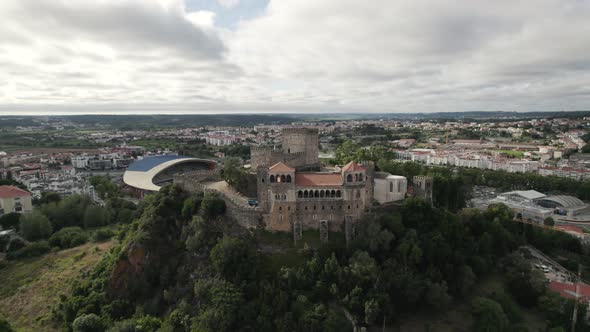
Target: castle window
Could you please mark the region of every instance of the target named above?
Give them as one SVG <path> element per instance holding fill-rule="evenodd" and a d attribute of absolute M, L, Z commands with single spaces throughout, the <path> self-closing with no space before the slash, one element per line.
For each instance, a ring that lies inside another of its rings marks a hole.
<path fill-rule="evenodd" d="M 275 182 L 275 177 L 276 176 L 272 175 L 270 177 L 270 182 L 273 183 Z"/>
<path fill-rule="evenodd" d="M 291 210 L 289 205 L 287 209 L 289 212 Z"/>
<path fill-rule="evenodd" d="M 332 190 L 330 193 L 330 197 L 334 198 L 335 196 L 336 198 L 336 194 L 335 190 Z"/>
<path fill-rule="evenodd" d="M 289 153 L 290 153 L 290 148 L 286 151 Z"/>
<path fill-rule="evenodd" d="M 279 207 L 279 211 L 282 211 L 282 207 Z"/>
<path fill-rule="evenodd" d="M 283 216 L 281 215 L 280 214 L 279 219 L 282 223 L 283 220 Z"/>
<path fill-rule="evenodd" d="M 316 210 L 316 206 L 314 204 L 313 209 L 314 210 Z"/>
<path fill-rule="evenodd" d="M 286 200 L 287 196 L 286 198 L 286 194 L 283 194 L 282 199 L 285 200 Z"/>
<path fill-rule="evenodd" d="M 349 204 L 348 207 L 349 211 L 351 208 L 351 206 Z"/>
<path fill-rule="evenodd" d="M 341 192 L 342 191 L 338 190 L 336 192 L 336 197 L 339 197 L 337 198 L 341 197 Z"/>
<path fill-rule="evenodd" d="M 281 175 L 280 177 L 280 181 L 278 181 L 282 183 L 286 182 L 286 180 L 285 175 Z"/>
<path fill-rule="evenodd" d="M 347 178 L 347 182 L 353 182 L 353 178 L 352 174 L 348 174 Z"/>
<path fill-rule="evenodd" d="M 298 198 L 302 198 L 303 197 L 303 193 L 300 189 L 298 192 Z"/>
<path fill-rule="evenodd" d="M 320 197 L 323 198 L 324 198 L 325 194 L 324 190 L 321 190 L 320 193 Z"/>
<path fill-rule="evenodd" d="M 304 198 L 308 198 L 309 196 L 309 194 L 307 190 L 305 190 L 303 196 Z"/>
<path fill-rule="evenodd" d="M 322 205 L 322 210 L 325 210 L 325 206 Z"/>
<path fill-rule="evenodd" d="M 358 174 L 355 174 L 354 176 L 355 182 L 358 182 L 359 180 Z"/>
<path fill-rule="evenodd" d="M 308 207 L 306 205 L 304 209 L 307 211 L 308 209 Z"/>
<path fill-rule="evenodd" d="M 265 183 L 265 179 L 263 177 L 261 180 L 262 183 Z"/>
<path fill-rule="evenodd" d="M 286 180 L 287 183 L 291 183 L 292 181 L 291 175 L 287 175 Z"/>
<path fill-rule="evenodd" d="M 314 195 L 315 198 L 318 198 L 319 196 L 319 191 L 317 190 L 315 190 Z"/>

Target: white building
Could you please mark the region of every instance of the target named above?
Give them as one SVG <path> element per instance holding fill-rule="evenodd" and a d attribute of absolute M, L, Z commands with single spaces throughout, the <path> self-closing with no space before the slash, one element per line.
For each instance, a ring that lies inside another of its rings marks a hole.
<path fill-rule="evenodd" d="M 384 203 L 402 200 L 405 198 L 407 190 L 407 180 L 405 177 L 397 175 L 392 175 L 388 173 L 376 172 L 374 178 L 374 199 L 380 203 Z"/>
<path fill-rule="evenodd" d="M 71 163 L 74 168 L 78 169 L 82 169 L 87 167 L 88 166 L 89 158 L 86 156 L 72 156 L 71 159 Z"/>

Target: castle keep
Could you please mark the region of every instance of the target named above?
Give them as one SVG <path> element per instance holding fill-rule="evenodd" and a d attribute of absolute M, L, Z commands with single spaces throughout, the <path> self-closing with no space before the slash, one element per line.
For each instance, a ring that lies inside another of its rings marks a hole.
<path fill-rule="evenodd" d="M 319 135 L 317 129 L 301 128 L 285 128 L 282 132 L 282 149 L 275 149 L 272 147 L 255 147 L 251 148 L 251 166 L 254 170 L 265 166 L 269 167 L 280 162 L 284 163 L 296 168 L 319 168 L 319 160 L 318 156 L 319 148 Z"/>

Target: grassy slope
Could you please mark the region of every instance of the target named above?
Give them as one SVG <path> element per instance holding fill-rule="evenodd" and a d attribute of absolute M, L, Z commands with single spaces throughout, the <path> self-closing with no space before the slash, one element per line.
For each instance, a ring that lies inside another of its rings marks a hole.
<path fill-rule="evenodd" d="M 41 257 L 13 262 L 8 262 L 6 266 L 0 270 L 0 315 L 4 317 L 19 331 L 58 331 L 59 327 L 54 326 L 50 319 L 51 308 L 56 304 L 60 294 L 67 294 L 70 290 L 70 282 L 82 272 L 90 270 L 113 244 L 113 241 L 99 244 L 91 243 L 70 249 L 48 254 Z"/>

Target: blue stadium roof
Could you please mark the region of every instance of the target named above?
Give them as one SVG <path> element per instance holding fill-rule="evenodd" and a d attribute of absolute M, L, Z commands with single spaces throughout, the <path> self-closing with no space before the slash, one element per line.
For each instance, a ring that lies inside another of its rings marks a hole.
<path fill-rule="evenodd" d="M 191 157 L 180 156 L 174 155 L 163 155 L 161 156 L 156 156 L 146 157 L 140 160 L 135 161 L 129 166 L 127 170 L 130 171 L 146 172 L 159 165 L 163 163 L 171 160 L 180 159 L 186 159 Z"/>

